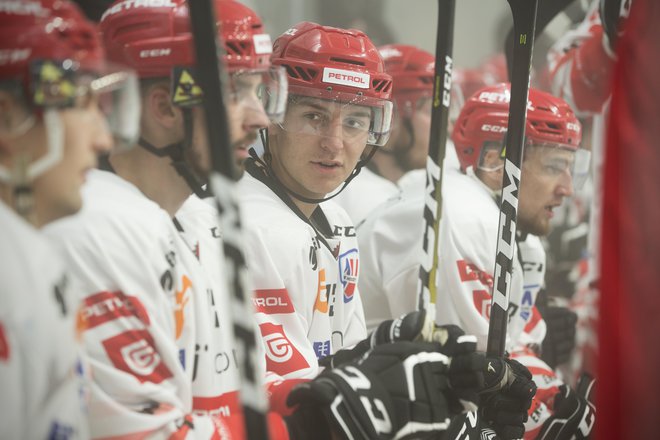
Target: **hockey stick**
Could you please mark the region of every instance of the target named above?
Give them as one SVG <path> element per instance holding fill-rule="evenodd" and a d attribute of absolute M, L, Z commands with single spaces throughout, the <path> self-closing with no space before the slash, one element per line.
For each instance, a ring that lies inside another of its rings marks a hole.
<path fill-rule="evenodd" d="M 575 2 L 577 0 L 539 0 L 534 37 L 535 40 L 544 30 L 551 21 L 561 12 L 567 8 L 570 4 Z M 511 79 L 513 60 L 513 53 L 515 29 L 512 27 L 507 34 L 504 45 L 504 51 L 506 58 L 508 75 Z"/>
<path fill-rule="evenodd" d="M 488 356 L 503 356 L 505 349 L 508 315 L 509 298 L 515 250 L 516 226 L 522 161 L 532 52 L 538 0 L 507 0 L 512 10 L 515 34 L 515 41 L 508 126 L 504 150 L 505 158 L 495 265 L 493 293 L 491 305 L 487 350 Z"/>
<path fill-rule="evenodd" d="M 240 396 L 248 439 L 268 439 L 266 415 L 268 404 L 265 389 L 262 384 L 258 368 L 256 347 L 257 341 L 253 319 L 254 313 L 249 297 L 248 275 L 242 248 L 241 226 L 239 213 L 235 195 L 235 180 L 234 161 L 226 110 L 223 99 L 220 72 L 224 72 L 216 41 L 217 35 L 214 10 L 212 0 L 188 0 L 197 64 L 197 78 L 203 92 L 203 102 L 212 161 L 212 170 L 209 177 L 209 186 L 216 200 L 223 237 L 223 246 L 225 257 L 225 273 L 230 279 L 227 286 L 232 295 L 231 312 L 237 360 L 241 374 Z"/>
<path fill-rule="evenodd" d="M 435 304 L 437 296 L 436 282 L 437 278 L 439 225 L 442 214 L 442 167 L 445 156 L 448 131 L 448 124 L 453 62 L 452 57 L 455 0 L 438 0 L 438 14 L 435 59 L 435 66 L 429 147 L 426 170 L 425 204 L 423 214 L 424 225 L 423 238 L 423 260 L 420 266 L 418 289 L 418 310 L 427 310 L 427 315 L 432 324 L 435 320 Z"/>

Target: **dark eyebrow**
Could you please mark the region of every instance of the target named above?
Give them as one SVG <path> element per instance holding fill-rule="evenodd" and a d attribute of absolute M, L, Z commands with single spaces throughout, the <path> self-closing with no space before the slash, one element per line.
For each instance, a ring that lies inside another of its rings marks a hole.
<path fill-rule="evenodd" d="M 315 98 L 304 97 L 295 103 L 298 105 L 304 105 L 312 108 L 322 112 L 330 113 L 330 110 L 325 106 L 319 104 Z M 370 118 L 372 113 L 368 110 L 360 109 L 352 110 L 349 115 L 353 117 L 361 117 Z"/>

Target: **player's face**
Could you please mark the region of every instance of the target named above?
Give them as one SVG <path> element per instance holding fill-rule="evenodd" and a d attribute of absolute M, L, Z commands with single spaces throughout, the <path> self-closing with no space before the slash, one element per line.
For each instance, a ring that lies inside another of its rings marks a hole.
<path fill-rule="evenodd" d="M 411 118 L 411 123 L 414 134 L 414 141 L 409 151 L 406 156 L 406 160 L 407 170 L 417 169 L 425 167 L 426 161 L 428 154 L 431 119 L 432 96 L 428 96 L 419 99 L 416 104 L 415 110 Z"/>
<path fill-rule="evenodd" d="M 575 157 L 574 153 L 565 149 L 542 146 L 532 146 L 525 149 L 522 171 L 518 218 L 518 226 L 522 231 L 539 236 L 546 236 L 550 231 L 550 221 L 554 215 L 553 210 L 561 204 L 564 198 L 573 194 L 573 185 L 571 171 Z"/>
<path fill-rule="evenodd" d="M 269 132 L 269 148 L 272 158 L 271 166 L 280 181 L 291 190 L 308 198 L 321 198 L 339 187 L 353 171 L 366 146 L 371 118 L 371 110 L 367 107 L 311 98 L 304 98 L 288 104 L 284 123 L 280 126 L 273 126 Z"/>
<path fill-rule="evenodd" d="M 392 132 L 392 136 L 384 149 L 385 151 L 390 150 L 398 165 L 404 172 L 425 167 L 428 151 L 430 131 L 432 96 L 425 96 L 412 101 L 406 102 L 405 107 L 399 109 L 397 119 L 396 127 Z"/>
<path fill-rule="evenodd" d="M 58 163 L 35 179 L 33 186 L 35 205 L 38 221 L 42 224 L 73 214 L 80 210 L 82 203 L 80 191 L 88 171 L 96 167 L 98 154 L 110 150 L 113 144 L 112 137 L 105 120 L 97 105 L 96 98 L 90 97 L 88 103 L 58 112 L 64 132 L 63 157 Z M 47 145 L 46 132 L 41 122 L 35 129 L 42 131 L 43 145 Z"/>
<path fill-rule="evenodd" d="M 228 122 L 230 130 L 231 142 L 237 169 L 243 171 L 243 164 L 248 155 L 249 147 L 255 142 L 259 129 L 267 127 L 269 122 L 258 94 L 261 86 L 261 75 L 241 75 L 238 80 L 239 84 L 233 83 L 238 93 L 232 94 L 226 101 Z M 206 124 L 203 111 L 200 107 L 196 107 L 193 112 L 195 129 L 193 133 L 193 148 L 191 161 L 195 166 L 200 175 L 207 175 L 211 167 L 211 155 L 207 135 Z"/>

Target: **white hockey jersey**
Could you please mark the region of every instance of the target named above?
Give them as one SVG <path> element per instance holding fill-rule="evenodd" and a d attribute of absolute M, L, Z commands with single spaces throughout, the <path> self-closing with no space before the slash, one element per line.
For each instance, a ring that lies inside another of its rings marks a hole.
<path fill-rule="evenodd" d="M 88 435 L 83 374 L 84 370 L 79 354 L 79 345 L 76 335 L 76 314 L 79 303 L 73 297 L 59 256 L 43 236 L 0 201 L 0 301 L 0 410 L 0 439 L 87 439 Z"/>
<path fill-rule="evenodd" d="M 446 173 L 443 184 L 443 207 L 438 254 L 438 297 L 436 303 L 436 319 L 439 324 L 455 324 L 477 337 L 479 350 L 485 350 L 487 337 L 493 271 L 495 264 L 495 256 L 499 210 L 491 191 L 474 176 L 457 173 Z M 410 184 L 397 200 L 392 200 L 359 228 L 358 233 L 365 275 L 360 284 L 366 313 L 370 324 L 386 318 L 391 318 L 417 308 L 417 286 L 422 245 L 422 215 L 424 203 L 424 173 L 417 173 L 417 184 Z M 545 334 L 545 325 L 533 306 L 545 273 L 545 254 L 539 239 L 530 235 L 525 241 L 519 243 L 518 249 L 526 270 L 523 277 L 523 266 L 519 257 L 514 261 L 510 303 L 509 339 L 508 346 L 510 350 L 519 345 L 540 344 Z M 371 317 L 372 311 L 376 311 L 380 316 Z M 385 316 L 388 308 L 391 316 Z"/>
<path fill-rule="evenodd" d="M 319 372 L 318 360 L 339 350 L 353 345 L 366 337 L 363 309 L 357 284 L 360 265 L 355 229 L 346 212 L 333 203 L 328 203 L 317 209 L 313 216 L 319 229 L 325 229 L 322 235 L 307 221 L 299 216 L 262 181 L 250 174 L 260 175 L 260 170 L 252 170 L 248 165 L 248 171 L 239 183 L 239 192 L 246 244 L 246 258 L 255 291 L 254 302 L 266 356 L 267 383 L 283 379 L 314 378 Z"/>
<path fill-rule="evenodd" d="M 131 438 L 151 436 L 155 438 L 225 438 L 222 416 L 235 415 L 237 398 L 228 377 L 234 358 L 230 348 L 223 345 L 223 328 L 230 324 L 221 319 L 219 296 L 201 269 L 198 261 L 178 233 L 169 215 L 128 182 L 109 172 L 93 171 L 83 191 L 84 207 L 78 216 L 52 224 L 47 230 L 64 250 L 73 275 L 84 293 L 82 315 L 85 327 L 83 339 L 93 378 L 90 406 L 90 428 L 94 438 Z"/>
<path fill-rule="evenodd" d="M 216 360 L 216 368 L 222 372 L 223 379 L 222 384 L 224 393 L 231 392 L 238 392 L 240 384 L 239 372 L 234 351 L 234 335 L 232 325 L 230 296 L 227 290 L 225 274 L 225 261 L 221 231 L 214 199 L 208 198 L 203 200 L 193 194 L 184 203 L 176 214 L 174 222 L 180 234 L 200 263 L 204 272 L 208 275 L 213 293 L 209 298 L 217 313 L 215 317 L 220 323 L 224 323 L 222 332 L 213 336 L 221 339 L 221 347 L 227 347 L 222 358 Z"/>
<path fill-rule="evenodd" d="M 384 202 L 389 198 L 397 194 L 399 190 L 396 184 L 380 176 L 364 167 L 360 172 L 339 195 L 331 200 L 336 203 L 346 211 L 355 225 L 357 225 L 363 220 L 378 206 Z"/>

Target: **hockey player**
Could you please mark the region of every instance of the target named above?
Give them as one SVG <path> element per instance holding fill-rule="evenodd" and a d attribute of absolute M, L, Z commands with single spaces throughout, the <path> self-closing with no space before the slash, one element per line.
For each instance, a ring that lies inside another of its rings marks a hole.
<path fill-rule="evenodd" d="M 129 71 L 109 71 L 105 63 L 102 48 L 94 26 L 68 1 L 41 0 L 29 2 L 4 1 L 0 2 L 0 244 L 0 390 L 0 439 L 66 438 L 71 439 L 88 439 L 84 380 L 85 368 L 80 358 L 77 336 L 76 314 L 79 304 L 71 288 L 61 258 L 37 229 L 60 218 L 74 214 L 81 208 L 80 190 L 88 171 L 96 165 L 96 155 L 109 150 L 113 144 L 112 132 L 98 105 L 112 89 L 116 98 L 135 96 L 136 89 L 125 89 L 131 84 Z M 132 108 L 121 106 L 131 101 L 117 99 L 114 104 L 129 116 Z M 140 109 L 133 109 L 136 117 Z"/>
<path fill-rule="evenodd" d="M 184 0 L 165 2 L 116 1 L 103 15 L 100 25 L 109 58 L 133 66 L 140 76 L 142 110 L 139 141 L 133 150 L 111 154 L 105 166 L 108 171 L 93 171 L 84 190 L 86 207 L 78 217 L 53 225 L 49 232 L 66 253 L 66 257 L 83 292 L 85 327 L 83 339 L 94 377 L 89 408 L 91 434 L 95 437 L 152 436 L 190 438 L 218 438 L 227 429 L 240 439 L 242 422 L 237 410 L 237 371 L 231 342 L 225 329 L 229 325 L 227 296 L 211 273 L 204 270 L 172 223 L 172 217 L 193 190 L 199 191 L 210 162 L 202 108 L 198 105 L 203 92 L 195 82 L 193 48 L 187 7 Z M 262 31 L 252 11 L 233 1 L 218 0 L 214 6 L 222 19 L 220 25 L 227 37 L 249 30 L 224 60 L 232 68 L 227 102 L 233 141 L 239 146 L 269 122 L 259 92 L 269 89 L 269 38 Z"/>
<path fill-rule="evenodd" d="M 443 186 L 443 215 L 439 240 L 437 319 L 439 324 L 457 324 L 476 335 L 481 349 L 485 348 L 487 334 L 499 212 L 498 201 L 503 169 L 500 153 L 507 126 L 509 91 L 507 84 L 483 88 L 468 100 L 456 122 L 453 138 L 463 173 L 446 174 Z M 535 296 L 543 280 L 544 252 L 537 236 L 547 234 L 552 210 L 573 192 L 573 176 L 584 172 L 587 154 L 579 148 L 581 136 L 579 123 L 570 109 L 562 100 L 531 88 L 529 95 L 526 134 L 526 148 L 522 170 L 518 217 L 518 257 L 514 262 L 511 294 L 508 351 L 518 351 L 518 359 L 534 373 L 539 390 L 539 399 L 547 401 L 556 393 L 561 383 L 550 369 L 526 347 L 541 344 L 545 333 L 544 324 L 534 307 Z M 360 234 L 360 248 L 371 252 L 364 254 L 366 268 L 380 267 L 379 261 L 390 261 L 389 266 L 383 268 L 397 284 L 383 286 L 382 290 L 364 294 L 371 302 L 365 305 L 365 311 L 387 298 L 392 314 L 401 313 L 403 307 L 414 307 L 419 264 L 416 255 L 407 249 L 421 249 L 421 228 L 413 241 L 395 248 L 383 248 L 376 254 L 378 234 L 395 234 L 405 225 L 409 225 L 422 215 L 423 193 L 420 186 L 419 196 L 394 203 L 374 223 L 371 236 Z M 542 422 L 550 416 L 545 407 L 537 401 L 534 415 L 527 424 L 529 431 L 526 435 L 532 437 L 539 432 Z M 387 254 L 397 254 L 400 248 L 412 261 L 388 259 Z M 582 399 L 580 408 L 588 412 L 588 404 Z"/>
<path fill-rule="evenodd" d="M 330 193 L 346 185 L 365 161 L 364 157 L 386 142 L 390 126 L 392 105 L 390 101 L 391 78 L 384 71 L 381 57 L 366 35 L 358 31 L 344 30 L 305 22 L 292 27 L 276 40 L 271 60 L 274 65 L 283 66 L 288 70 L 289 97 L 284 120 L 269 127 L 264 156 L 247 159 L 245 174 L 239 185 L 246 234 L 248 267 L 253 278 L 257 315 L 266 350 L 268 383 L 284 378 L 314 378 L 319 373 L 318 360 L 365 338 L 366 332 L 360 296 L 357 287 L 359 257 L 353 224 L 343 210 L 332 202 L 319 206 Z"/>

